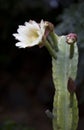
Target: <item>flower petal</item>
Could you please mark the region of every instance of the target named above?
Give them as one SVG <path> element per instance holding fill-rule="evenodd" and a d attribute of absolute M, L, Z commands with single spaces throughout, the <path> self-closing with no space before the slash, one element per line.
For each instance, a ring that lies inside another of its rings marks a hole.
<path fill-rule="evenodd" d="M 20 48 L 24 48 L 28 46 L 24 43 L 22 42 L 17 42 L 15 45 Z"/>

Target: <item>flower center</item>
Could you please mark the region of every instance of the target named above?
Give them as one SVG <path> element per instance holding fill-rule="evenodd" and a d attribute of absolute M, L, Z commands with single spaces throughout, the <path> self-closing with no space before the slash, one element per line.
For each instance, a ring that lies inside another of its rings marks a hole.
<path fill-rule="evenodd" d="M 29 33 L 28 35 L 29 39 L 30 43 L 31 42 L 35 41 L 38 37 L 39 36 L 38 31 L 37 29 L 32 29 Z"/>

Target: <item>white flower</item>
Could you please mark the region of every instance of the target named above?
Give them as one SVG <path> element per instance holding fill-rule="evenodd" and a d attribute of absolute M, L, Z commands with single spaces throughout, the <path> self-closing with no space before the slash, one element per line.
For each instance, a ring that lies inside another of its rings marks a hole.
<path fill-rule="evenodd" d="M 19 42 L 16 43 L 16 47 L 17 46 L 20 48 L 31 47 L 37 45 L 41 43 L 44 35 L 45 34 L 45 30 L 47 25 L 46 22 L 45 23 L 42 19 L 41 22 L 39 24 L 34 21 L 30 20 L 29 22 L 25 22 L 25 24 L 23 27 L 21 24 L 17 30 L 17 33 L 13 34 L 13 35 Z"/>

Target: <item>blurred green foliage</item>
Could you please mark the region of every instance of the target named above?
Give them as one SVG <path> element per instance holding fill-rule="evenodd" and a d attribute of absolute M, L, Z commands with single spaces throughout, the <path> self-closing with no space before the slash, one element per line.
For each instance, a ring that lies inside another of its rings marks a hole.
<path fill-rule="evenodd" d="M 34 129 L 27 126 L 23 124 L 18 124 L 13 121 L 9 120 L 7 120 L 7 122 L 6 120 L 0 129 L 1 130 L 34 130 Z"/>
<path fill-rule="evenodd" d="M 77 35 L 78 33 L 78 42 L 80 43 L 84 43 L 84 2 L 80 2 L 80 3 L 73 4 L 68 8 L 65 9 L 63 13 L 59 16 L 60 21 L 61 19 L 61 23 L 60 23 L 56 26 L 56 30 L 57 34 L 61 35 L 62 34 L 66 34 L 72 32 L 76 33 Z"/>

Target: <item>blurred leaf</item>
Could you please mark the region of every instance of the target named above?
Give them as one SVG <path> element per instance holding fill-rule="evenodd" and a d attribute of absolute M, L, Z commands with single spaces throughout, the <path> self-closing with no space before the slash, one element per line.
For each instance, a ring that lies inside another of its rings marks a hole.
<path fill-rule="evenodd" d="M 0 130 L 34 130 L 34 129 L 27 126 L 23 124 L 18 124 L 13 121 L 9 120 L 8 120 L 4 122 L 2 126 L 2 128 L 0 128 Z"/>
<path fill-rule="evenodd" d="M 56 26 L 56 30 L 57 34 L 62 35 L 62 34 L 66 34 L 72 32 L 74 32 L 78 34 L 78 42 L 83 43 L 84 43 L 84 35 L 83 37 L 84 33 L 84 2 L 80 2 L 82 3 L 73 4 L 68 8 L 65 9 L 62 15 L 60 15 L 59 19 L 61 19 L 61 23 Z"/>

